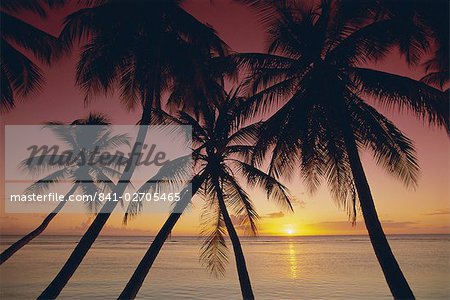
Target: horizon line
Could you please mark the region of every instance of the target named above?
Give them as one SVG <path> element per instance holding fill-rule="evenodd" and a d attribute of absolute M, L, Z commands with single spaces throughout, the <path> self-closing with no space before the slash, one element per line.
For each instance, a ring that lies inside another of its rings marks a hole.
<path fill-rule="evenodd" d="M 286 238 L 293 237 L 324 237 L 347 236 L 357 236 L 362 237 L 364 236 L 368 237 L 368 234 L 310 234 L 310 235 L 307 234 L 303 235 L 258 235 L 254 236 L 250 235 L 243 235 L 240 237 L 251 238 L 274 237 L 288 237 Z M 409 236 L 430 235 L 450 235 L 450 231 L 449 233 L 396 233 L 386 234 L 386 236 Z M 103 235 L 99 235 L 99 237 L 154 237 L 157 235 L 122 235 L 107 234 Z M 41 234 L 41 236 L 71 236 L 69 237 L 76 236 L 82 236 L 75 234 Z M 196 237 L 201 238 L 201 235 L 172 235 L 171 237 Z M 21 236 L 24 234 L 1 234 L 0 232 L 0 237 L 15 236 Z"/>

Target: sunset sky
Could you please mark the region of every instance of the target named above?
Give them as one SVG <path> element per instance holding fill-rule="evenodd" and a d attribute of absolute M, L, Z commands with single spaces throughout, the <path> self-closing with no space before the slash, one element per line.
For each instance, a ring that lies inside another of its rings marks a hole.
<path fill-rule="evenodd" d="M 449 141 L 446 133 L 442 130 L 428 128 L 412 116 L 404 115 L 399 116 L 396 111 L 387 111 L 380 108 L 402 130 L 415 141 L 421 172 L 419 186 L 414 190 L 403 186 L 401 182 L 385 173 L 374 161 L 368 153 L 362 153 L 363 162 L 382 223 L 386 233 L 450 233 Z M 106 113 L 115 124 L 134 124 L 139 120 L 140 111 L 128 112 L 121 106 L 117 95 L 102 97 L 86 106 L 83 101 L 84 95 L 74 84 L 75 66 L 79 51 L 74 51 L 72 56 L 61 59 L 50 67 L 42 66 L 47 81 L 40 93 L 17 104 L 17 108 L 1 117 L 1 136 L 2 144 L 0 156 L 4 158 L 4 124 L 41 124 L 47 121 L 61 121 L 68 122 L 85 116 L 92 111 Z M 259 235 L 321 235 L 344 234 L 366 234 L 361 214 L 358 215 L 356 227 L 351 225 L 344 210 L 340 209 L 332 200 L 325 184 L 316 194 L 310 195 L 298 177 L 287 184 L 296 198 L 295 214 L 289 214 L 266 200 L 264 194 L 253 192 L 251 194 L 261 217 Z M 264 31 L 251 10 L 231 0 L 218 0 L 214 1 L 186 1 L 185 9 L 202 21 L 211 24 L 221 37 L 235 52 L 263 52 L 265 48 L 265 38 Z M 132 221 L 126 227 L 122 225 L 122 214 L 117 213 L 111 217 L 101 234 L 108 235 L 152 235 L 156 233 L 166 218 L 168 214 L 143 214 Z M 93 219 L 92 215 L 84 214 L 60 214 L 49 226 L 44 234 L 82 234 Z M 35 214 L 5 214 L 2 205 L 0 217 L 1 234 L 22 234 L 34 228 L 41 222 L 43 215 Z M 51 12 L 46 20 L 42 20 L 28 13 L 21 17 L 36 26 L 54 35 L 58 35 L 64 16 L 76 8 L 68 6 Z M 199 233 L 201 199 L 196 199 L 192 210 L 185 214 L 175 228 L 174 235 L 195 235 Z M 372 67 L 416 79 L 421 78 L 423 74 L 406 66 L 398 55 L 395 52 L 385 60 Z M 4 201 L 4 190 L 2 185 L 0 192 Z M 0 176 L 3 182 L 4 174 Z"/>

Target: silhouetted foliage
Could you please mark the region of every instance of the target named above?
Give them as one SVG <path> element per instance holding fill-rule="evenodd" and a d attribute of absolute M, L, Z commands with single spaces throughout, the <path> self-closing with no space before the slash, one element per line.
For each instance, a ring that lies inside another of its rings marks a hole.
<path fill-rule="evenodd" d="M 31 52 L 37 60 L 48 65 L 52 58 L 57 51 L 58 46 L 57 39 L 53 36 L 25 22 L 16 16 L 18 12 L 25 11 L 31 11 L 38 14 L 42 17 L 46 17 L 46 6 L 51 7 L 62 5 L 65 1 L 60 0 L 50 1 L 24 0 L 2 0 L 1 5 L 0 17 L 1 25 L 1 49 L 0 53 L 1 71 L 1 85 L 2 95 L 0 105 L 0 112 L 4 113 L 14 108 L 17 98 L 22 98 L 40 90 L 43 83 L 43 75 L 41 69 L 31 59 L 27 57 L 26 52 Z"/>
<path fill-rule="evenodd" d="M 64 198 L 50 214 L 46 216 L 40 225 L 34 230 L 17 241 L 1 253 L 0 258 L 1 265 L 16 252 L 42 233 L 67 202 L 68 197 L 79 191 L 87 195 L 94 195 L 98 192 L 111 191 L 114 185 L 112 180 L 120 176 L 123 165 L 119 165 L 118 160 L 111 161 L 108 165 L 104 164 L 91 165 L 79 164 L 80 160 L 72 160 L 64 164 L 55 164 L 51 162 L 64 160 L 63 154 L 38 155 L 32 159 L 28 158 L 21 163 L 20 168 L 34 176 L 48 174 L 25 189 L 24 194 L 40 194 L 45 193 L 56 184 L 66 181 L 72 182 L 72 186 Z M 62 142 L 69 146 L 75 158 L 80 153 L 87 153 L 95 149 L 102 150 L 111 150 L 125 144 L 129 145 L 126 135 L 113 135 L 108 126 L 110 121 L 102 114 L 91 113 L 87 118 L 75 120 L 69 126 L 59 122 L 50 122 L 45 126 Z M 89 211 L 96 213 L 101 203 L 98 199 L 85 202 Z M 101 125 L 94 127 L 90 126 L 83 130 L 83 125 Z"/>
<path fill-rule="evenodd" d="M 405 17 L 397 11 L 397 16 L 391 11 L 376 16 L 364 7 L 364 13 L 355 11 L 360 6 L 354 2 L 342 1 L 340 8 L 336 2 L 324 0 L 317 6 L 291 1 L 283 8 L 278 7 L 262 10 L 262 19 L 268 27 L 269 41 L 268 54 L 250 53 L 238 54 L 231 56 L 244 70 L 248 70 L 247 90 L 251 97 L 243 114 L 244 118 L 267 114 L 274 107 L 279 108 L 263 125 L 253 158 L 254 163 L 261 164 L 267 155 L 270 162 L 269 175 L 290 179 L 298 170 L 312 192 L 316 190 L 323 179 L 327 182 L 333 195 L 340 207 L 346 207 L 352 219 L 356 218 L 356 205 L 359 200 L 372 243 L 389 285 L 395 298 L 410 298 L 414 297 L 390 249 L 377 216 L 368 184 L 359 158 L 358 149 L 366 149 L 373 153 L 376 162 L 391 174 L 402 180 L 407 185 L 416 185 L 419 170 L 412 142 L 389 120 L 368 103 L 373 102 L 379 105 L 411 112 L 431 125 L 448 129 L 448 98 L 439 90 L 409 78 L 363 67 L 368 62 L 382 59 L 397 45 L 405 55 L 408 63 L 416 63 L 428 46 L 428 38 L 417 24 L 405 25 L 402 21 Z M 373 5 L 371 1 L 363 2 L 359 5 Z M 266 5 L 247 0 L 252 5 Z"/>
<path fill-rule="evenodd" d="M 240 111 L 245 103 L 244 99 L 238 96 L 238 89 L 219 103 L 203 107 L 202 117 L 198 119 L 187 113 L 182 111 L 173 117 L 162 111 L 155 111 L 154 116 L 154 122 L 166 124 L 188 125 L 192 127 L 193 133 L 192 137 L 194 145 L 193 156 L 195 173 L 193 178 L 200 178 L 192 192 L 201 196 L 205 202 L 202 213 L 204 242 L 201 249 L 200 258 L 206 267 L 216 276 L 224 273 L 225 265 L 228 261 L 228 251 L 224 234 L 228 232 L 232 242 L 243 296 L 246 299 L 252 299 L 253 295 L 242 249 L 228 209 L 232 211 L 234 216 L 240 221 L 239 226 L 248 230 L 255 235 L 257 231 L 257 223 L 258 215 L 251 200 L 242 185 L 241 180 L 249 187 L 256 187 L 265 191 L 269 199 L 275 200 L 277 204 L 288 211 L 292 211 L 291 197 L 286 187 L 274 178 L 249 163 L 250 158 L 253 152 L 253 145 L 260 132 L 260 122 L 241 128 Z M 121 296 L 123 298 L 135 297 L 141 285 L 151 266 L 146 259 L 154 259 L 154 255 L 146 254 L 149 258 L 144 257 L 140 264 L 149 264 L 143 272 L 139 265 Z M 168 165 L 170 173 L 161 184 L 166 185 L 168 179 L 171 189 L 185 181 L 185 169 L 193 166 L 177 162 L 172 166 Z M 151 180 L 138 191 L 143 192 L 152 192 L 160 190 L 160 185 Z M 130 203 L 125 219 L 139 212 L 142 202 Z M 177 204 L 173 215 L 180 215 L 179 211 L 184 211 L 191 199 L 185 200 Z M 132 291 L 132 294 L 124 294 L 125 291 Z"/>

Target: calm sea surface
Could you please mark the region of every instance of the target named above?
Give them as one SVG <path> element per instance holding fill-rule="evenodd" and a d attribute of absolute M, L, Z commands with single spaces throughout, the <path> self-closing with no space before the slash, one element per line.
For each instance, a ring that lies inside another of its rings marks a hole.
<path fill-rule="evenodd" d="M 243 245 L 256 299 L 392 299 L 367 237 L 357 236 L 330 236 L 326 237 L 261 237 L 254 239 L 244 239 Z M 240 299 L 240 291 L 233 256 L 224 278 L 214 278 L 200 265 L 198 258 L 200 241 L 196 238 L 174 237 L 165 245 L 139 293 L 139 299 Z M 115 299 L 120 293 L 151 241 L 152 237 L 100 237 L 60 296 L 60 299 Z M 41 236 L 25 247 L 0 268 L 0 299 L 35 299 L 53 278 L 70 254 L 80 237 L 70 236 Z M 418 299 L 450 299 L 450 235 L 398 235 L 389 237 L 391 245 L 410 284 Z M 19 237 L 5 236 L 1 238 L 1 251 Z"/>

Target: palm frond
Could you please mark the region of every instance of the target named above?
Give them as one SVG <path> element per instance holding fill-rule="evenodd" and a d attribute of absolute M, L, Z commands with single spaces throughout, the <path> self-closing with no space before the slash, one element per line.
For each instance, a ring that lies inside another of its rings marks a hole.
<path fill-rule="evenodd" d="M 356 26 L 349 25 L 341 29 L 340 35 L 336 40 L 330 43 L 334 45 L 327 55 L 326 60 L 341 65 L 356 65 L 379 60 L 383 58 L 388 54 L 395 42 L 395 36 L 391 34 L 390 29 L 394 26 L 394 22 L 391 20 L 382 20 L 363 26 L 358 25 Z"/>
<path fill-rule="evenodd" d="M 32 52 L 41 62 L 49 63 L 58 46 L 57 39 L 53 36 L 11 15 L 1 12 L 2 42 L 12 43 Z"/>
<path fill-rule="evenodd" d="M 306 109 L 299 113 L 294 108 L 294 102 L 297 98 L 293 98 L 286 104 L 262 124 L 259 131 L 258 140 L 256 141 L 251 161 L 254 166 L 260 166 L 264 163 L 265 159 L 269 159 L 269 175 L 279 178 L 291 179 L 300 163 L 299 154 L 299 135 L 305 132 L 304 125 L 307 121 L 308 117 L 304 113 Z M 295 118 L 291 117 L 295 114 Z"/>
<path fill-rule="evenodd" d="M 207 202 L 204 205 L 201 216 L 203 227 L 201 234 L 204 238 L 200 251 L 200 260 L 202 263 L 214 276 L 219 277 L 225 275 L 225 268 L 229 261 L 228 257 L 229 253 L 225 238 L 226 234 L 226 229 L 222 214 L 218 206 L 217 202 L 212 204 Z"/>
<path fill-rule="evenodd" d="M 6 41 L 2 41 L 1 46 L 1 54 L 2 70 L 5 77 L 13 91 L 23 98 L 33 92 L 39 92 L 43 82 L 43 77 L 40 68 L 24 55 L 15 49 Z"/>
<path fill-rule="evenodd" d="M 92 197 L 83 202 L 88 211 L 95 214 L 99 212 L 101 208 L 105 203 L 100 199 L 99 194 L 105 191 L 97 184 L 96 179 L 89 174 L 85 173 L 81 176 L 77 176 L 83 180 L 79 182 L 79 187 L 83 195 Z"/>
<path fill-rule="evenodd" d="M 261 132 L 262 122 L 257 122 L 240 128 L 229 136 L 228 141 L 228 145 L 231 146 L 237 146 L 250 145 L 254 143 L 256 138 L 258 137 Z"/>
<path fill-rule="evenodd" d="M 14 100 L 14 92 L 11 84 L 8 77 L 7 76 L 7 71 L 4 64 L 2 64 L 1 67 L 1 85 L 0 87 L 2 92 L 1 95 L 0 109 L 0 113 L 4 113 L 14 108 L 15 105 Z"/>
<path fill-rule="evenodd" d="M 373 152 L 376 162 L 380 165 L 389 173 L 400 179 L 406 186 L 416 186 L 418 181 L 419 167 L 413 142 L 407 137 L 390 121 L 384 116 L 369 105 L 361 100 L 356 99 L 358 107 L 354 107 L 352 110 L 354 113 L 354 131 L 358 134 L 357 138 L 368 148 Z"/>
<path fill-rule="evenodd" d="M 245 191 L 233 177 L 228 174 L 223 175 L 224 178 L 222 187 L 226 202 L 229 203 L 234 213 L 240 222 L 237 226 L 244 227 L 245 231 L 255 236 L 257 235 L 258 229 L 257 224 L 259 216 L 253 203 L 250 199 L 248 194 Z"/>
<path fill-rule="evenodd" d="M 127 69 L 132 68 L 135 63 L 130 53 L 130 49 L 113 47 L 116 43 L 122 43 L 128 44 L 133 43 L 130 36 L 129 41 L 117 40 L 119 38 L 112 36 L 105 37 L 101 36 L 95 38 L 88 44 L 84 48 L 77 66 L 77 84 L 80 85 L 86 94 L 85 100 L 90 101 L 93 96 L 100 94 L 107 94 L 114 86 L 118 78 L 129 78 L 129 71 Z M 123 92 L 123 96 L 129 96 L 130 92 Z M 129 80 L 137 80 L 139 75 Z M 128 100 L 124 98 L 123 100 L 126 104 Z M 137 86 L 138 91 L 141 87 Z"/>
<path fill-rule="evenodd" d="M 449 72 L 447 71 L 441 71 L 439 72 L 433 72 L 429 73 L 423 77 L 420 80 L 428 85 L 431 85 L 442 89 L 449 81 Z"/>
<path fill-rule="evenodd" d="M 354 80 L 361 92 L 376 98 L 382 104 L 389 108 L 396 108 L 400 111 L 405 110 L 413 113 L 422 120 L 428 121 L 430 125 L 434 125 L 448 129 L 449 127 L 449 100 L 444 93 L 421 82 L 405 77 L 384 72 L 363 68 L 352 68 L 350 72 L 354 78 Z"/>
<path fill-rule="evenodd" d="M 170 161 L 160 168 L 157 173 L 139 188 L 135 193 L 153 193 L 158 192 L 158 193 L 178 191 L 192 179 L 192 159 L 190 155 L 186 155 Z M 124 217 L 124 223 L 141 212 L 142 211 L 145 199 L 141 199 L 138 201 L 131 201 L 129 204 Z"/>
<path fill-rule="evenodd" d="M 99 14 L 102 10 L 98 8 L 91 8 L 87 8 L 81 9 L 67 16 L 64 21 L 64 27 L 59 37 L 61 44 L 66 51 L 69 51 L 73 46 L 73 42 L 80 42 L 83 38 L 87 38 L 92 34 L 99 30 L 100 20 L 102 20 Z"/>
<path fill-rule="evenodd" d="M 287 187 L 286 187 L 276 179 L 253 166 L 244 162 L 232 159 L 230 159 L 236 166 L 237 171 L 241 173 L 249 186 L 262 188 L 266 193 L 268 198 L 273 200 L 283 209 L 287 211 L 293 211 L 292 202 L 292 198 L 289 191 Z"/>
<path fill-rule="evenodd" d="M 81 148 L 78 142 L 81 137 L 77 137 L 76 135 L 77 133 L 76 126 L 68 125 L 53 125 L 56 123 L 47 123 L 49 124 L 43 126 L 43 129 L 47 129 L 53 133 L 59 141 L 63 142 L 69 146 L 74 152 L 77 151 L 81 150 Z"/>
<path fill-rule="evenodd" d="M 63 155 L 53 154 L 48 155 L 39 155 L 35 156 L 22 160 L 19 164 L 19 168 L 20 170 L 28 173 L 33 176 L 36 176 L 45 172 L 57 169 L 60 169 L 66 167 L 59 162 L 65 162 L 67 157 Z"/>
<path fill-rule="evenodd" d="M 338 129 L 332 128 L 333 124 L 329 124 L 324 133 L 323 142 L 325 144 L 323 147 L 319 147 L 321 155 L 320 173 L 327 182 L 332 198 L 339 208 L 346 210 L 350 220 L 354 223 L 356 220 L 357 213 L 356 215 L 357 198 L 353 175 L 348 158 L 347 149 L 343 138 L 342 137 L 342 132 Z"/>
<path fill-rule="evenodd" d="M 30 11 L 37 13 L 39 16 L 44 17 L 46 16 L 46 12 L 44 8 L 42 5 L 41 1 L 31 0 L 19 0 L 21 1 L 13 0 L 4 0 L 1 4 L 3 10 L 4 10 L 10 13 L 15 13 L 19 12 L 23 10 Z"/>
<path fill-rule="evenodd" d="M 240 68 L 252 74 L 258 71 L 268 69 L 276 69 L 285 70 L 292 66 L 297 61 L 292 58 L 282 56 L 274 54 L 254 53 L 235 53 L 237 54 L 232 54 L 226 57 L 226 59 L 231 60 Z"/>
<path fill-rule="evenodd" d="M 39 194 L 47 192 L 53 185 L 59 182 L 64 179 L 68 177 L 68 172 L 64 169 L 62 169 L 54 172 L 35 182 L 31 185 L 25 189 L 24 194 Z"/>
<path fill-rule="evenodd" d="M 237 0 L 240 2 L 248 6 L 253 12 L 257 17 L 258 20 L 262 25 L 267 26 L 271 24 L 280 17 L 280 9 L 284 9 L 286 8 L 285 4 L 289 1 L 281 0 L 283 1 L 275 0 Z"/>
<path fill-rule="evenodd" d="M 111 132 L 109 131 L 101 136 L 94 145 L 100 150 L 107 149 L 115 149 L 125 145 L 130 147 L 130 138 L 128 134 L 119 134 L 111 136 Z"/>
<path fill-rule="evenodd" d="M 94 112 L 90 112 L 88 116 L 84 118 L 80 119 L 78 119 L 72 122 L 71 125 L 100 125 L 105 127 L 101 127 L 103 130 L 103 128 L 107 128 L 106 126 L 111 124 L 111 122 L 108 116 L 102 113 Z"/>

